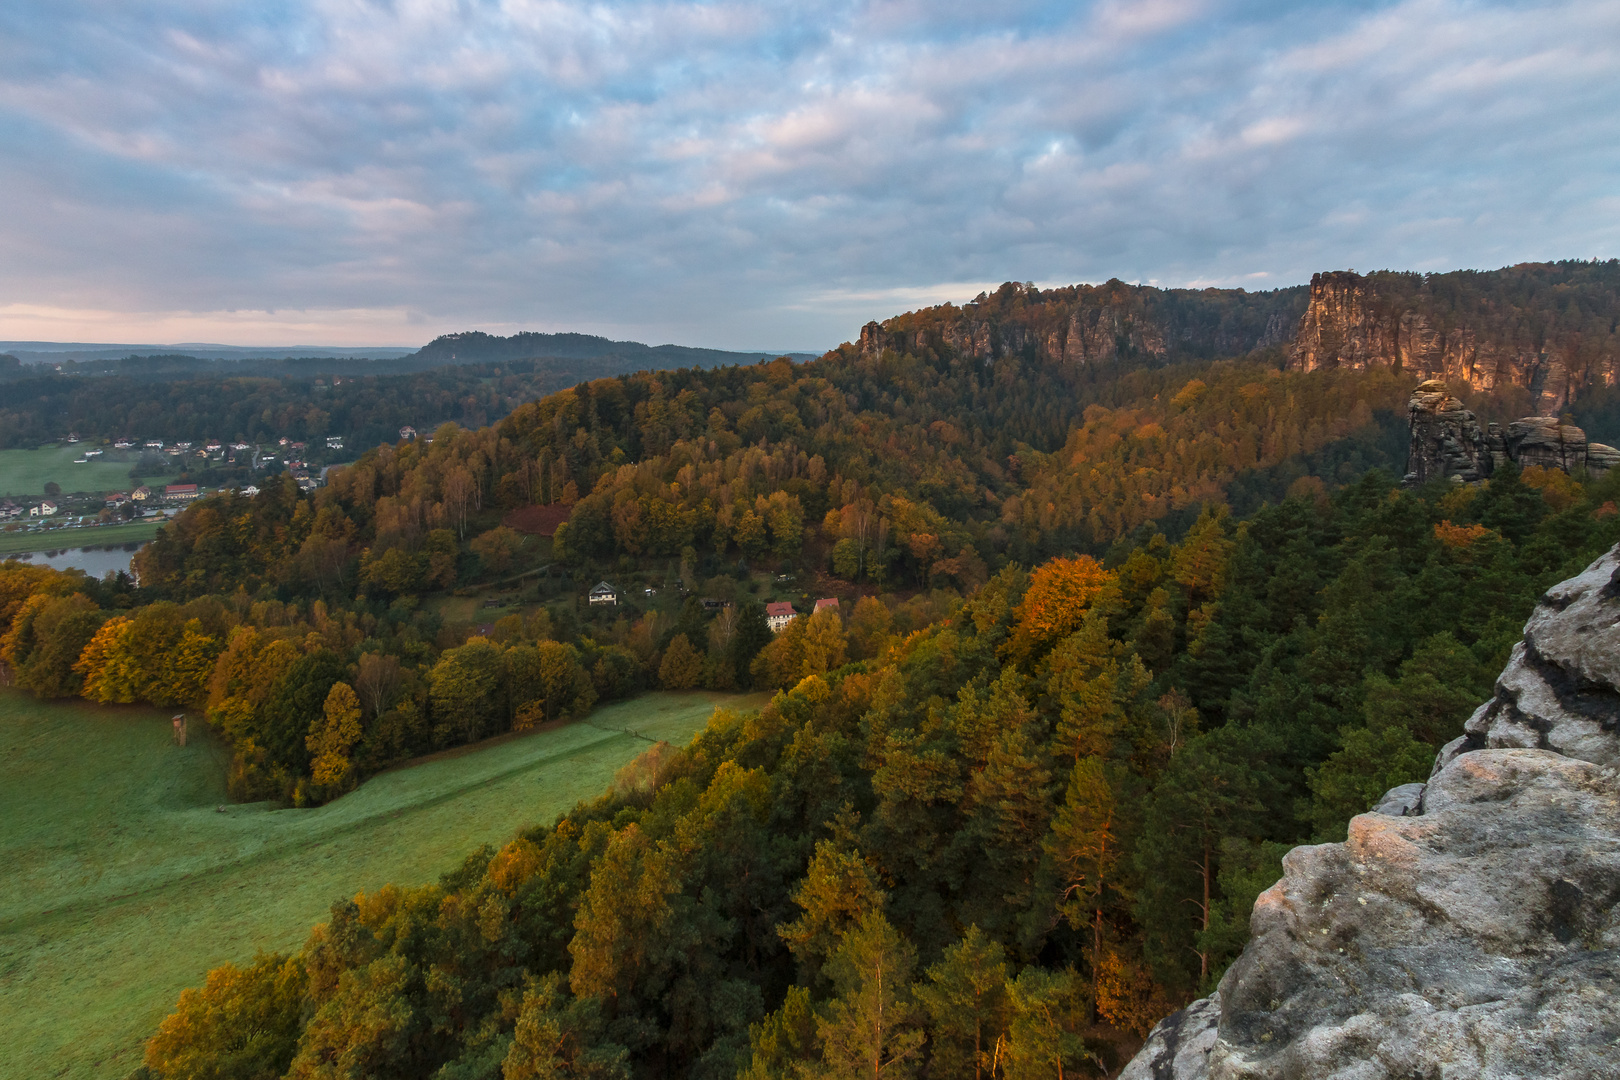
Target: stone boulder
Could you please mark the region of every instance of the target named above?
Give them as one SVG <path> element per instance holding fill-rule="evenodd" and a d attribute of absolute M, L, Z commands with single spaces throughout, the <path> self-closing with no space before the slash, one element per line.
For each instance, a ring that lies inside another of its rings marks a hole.
<path fill-rule="evenodd" d="M 1537 466 L 1569 472 L 1586 465 L 1588 443 L 1584 430 L 1575 426 L 1560 423 L 1556 417 L 1536 416 L 1521 419 L 1510 424 L 1506 433 L 1507 455 L 1522 467 Z"/>
<path fill-rule="evenodd" d="M 1252 939 L 1212 996 L 1163 1021 L 1122 1075 L 1133 1080 L 1390 1080 L 1620 1077 L 1620 638 L 1620 554 L 1618 547 L 1542 598 L 1491 700 L 1468 721 L 1467 734 L 1442 750 L 1429 782 L 1394 789 L 1371 812 L 1352 819 L 1347 842 L 1297 848 L 1284 858 L 1284 878 L 1258 898 L 1251 922 Z"/>

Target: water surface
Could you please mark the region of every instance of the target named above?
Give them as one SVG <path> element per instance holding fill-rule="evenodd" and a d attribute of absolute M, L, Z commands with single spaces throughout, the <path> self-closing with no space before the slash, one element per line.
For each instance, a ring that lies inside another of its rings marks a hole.
<path fill-rule="evenodd" d="M 13 558 L 37 565 L 46 565 L 58 570 L 78 569 L 98 579 L 110 572 L 130 572 L 132 556 L 144 545 L 145 541 L 133 541 L 123 544 L 81 547 L 43 552 L 29 552 L 0 556 L 0 561 Z"/>

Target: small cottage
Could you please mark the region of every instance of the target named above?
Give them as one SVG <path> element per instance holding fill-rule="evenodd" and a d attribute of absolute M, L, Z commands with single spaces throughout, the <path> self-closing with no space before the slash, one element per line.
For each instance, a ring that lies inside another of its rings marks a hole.
<path fill-rule="evenodd" d="M 617 606 L 617 592 L 615 588 L 605 581 L 601 581 L 589 591 L 588 597 L 590 605 Z"/>

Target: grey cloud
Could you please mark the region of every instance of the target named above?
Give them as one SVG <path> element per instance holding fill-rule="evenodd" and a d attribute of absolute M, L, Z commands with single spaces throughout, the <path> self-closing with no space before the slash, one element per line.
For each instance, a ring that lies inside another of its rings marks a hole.
<path fill-rule="evenodd" d="M 144 310 L 251 308 L 407 308 L 448 324 L 596 328 L 650 339 L 737 346 L 815 346 L 849 338 L 858 319 L 891 313 L 891 290 L 1013 278 L 1059 283 L 1116 276 L 1164 283 L 1290 284 L 1322 268 L 1491 266 L 1526 258 L 1614 254 L 1620 231 L 1613 181 L 1620 159 L 1620 3 L 1495 5 L 1439 0 L 1373 5 L 1272 5 L 1165 0 L 1096 4 L 757 3 L 565 3 L 558 0 L 308 0 L 244 9 L 226 4 L 20 0 L 0 16 L 0 173 L 11 209 L 0 211 L 0 287 L 11 302 Z"/>

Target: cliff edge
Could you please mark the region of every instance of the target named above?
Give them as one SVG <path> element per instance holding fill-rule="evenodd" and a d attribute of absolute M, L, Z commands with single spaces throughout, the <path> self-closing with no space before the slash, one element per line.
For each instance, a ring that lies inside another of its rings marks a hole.
<path fill-rule="evenodd" d="M 1352 819 L 1347 842 L 1296 848 L 1284 858 L 1284 877 L 1257 900 L 1251 921 L 1252 939 L 1213 995 L 1160 1022 L 1119 1080 L 1502 1078 L 1620 1078 L 1620 699 L 1620 550 L 1619 545 L 1577 576 L 1547 591 L 1490 699 L 1467 721 L 1465 734 L 1442 749 L 1429 782 L 1395 788 L 1371 812 Z"/>

